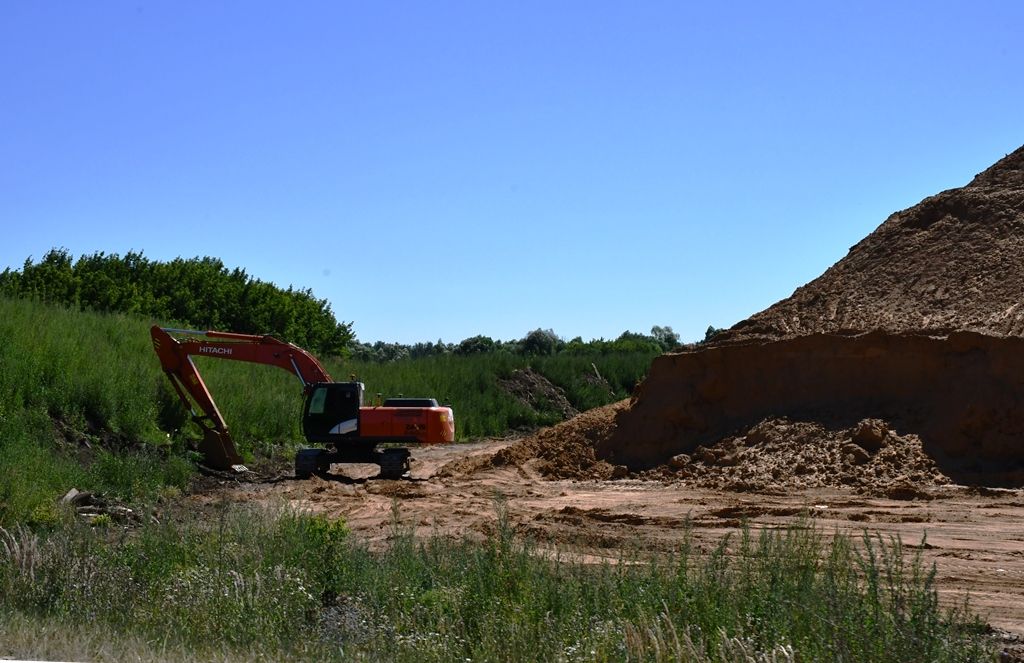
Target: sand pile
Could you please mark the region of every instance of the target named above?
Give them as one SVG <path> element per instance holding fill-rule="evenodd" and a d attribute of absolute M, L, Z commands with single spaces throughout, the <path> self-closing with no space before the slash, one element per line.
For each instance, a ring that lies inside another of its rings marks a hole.
<path fill-rule="evenodd" d="M 885 421 L 867 418 L 849 429 L 830 430 L 816 422 L 793 422 L 786 419 L 769 419 L 759 423 L 743 434 L 730 436 L 710 446 L 699 446 L 690 454 L 678 454 L 668 464 L 645 474 L 650 477 L 682 479 L 688 484 L 707 488 L 737 491 L 775 491 L 787 489 L 848 486 L 871 494 L 917 496 L 917 491 L 907 490 L 908 485 L 920 488 L 951 483 L 950 479 L 924 451 L 921 439 L 915 435 L 898 435 Z"/>
<path fill-rule="evenodd" d="M 759 489 L 786 487 L 846 485 L 872 490 L 955 481 L 991 485 L 1024 485 L 1024 274 L 1024 151 L 1023 147 L 979 175 L 967 186 L 938 194 L 892 216 L 824 274 L 775 305 L 715 337 L 712 343 L 656 359 L 645 382 L 630 404 L 588 419 L 587 414 L 532 437 L 508 452 L 506 462 L 540 457 L 542 470 L 554 476 L 604 477 L 629 471 L 678 476 L 708 486 Z M 887 443 L 865 456 L 850 447 L 866 419 L 885 430 Z"/>
<path fill-rule="evenodd" d="M 440 474 L 462 474 L 505 465 L 531 465 L 550 479 L 603 480 L 630 476 L 667 481 L 681 481 L 688 485 L 709 489 L 768 492 L 790 489 L 847 486 L 865 493 L 903 498 L 927 497 L 922 488 L 948 484 L 951 480 L 925 451 L 918 435 L 900 435 L 885 421 L 868 418 L 847 429 L 831 430 L 816 422 L 796 422 L 783 418 L 764 420 L 748 430 L 705 446 L 697 446 L 691 454 L 678 454 L 662 465 L 638 474 L 598 458 L 594 449 L 608 440 L 615 429 L 615 417 L 628 408 L 628 400 L 595 409 L 515 443 L 491 457 L 451 463 Z"/>
<path fill-rule="evenodd" d="M 970 330 L 999 335 L 1024 335 L 1024 146 L 981 173 L 967 186 L 939 193 L 906 210 L 891 215 L 881 226 L 849 250 L 847 255 L 818 278 L 797 289 L 793 295 L 714 337 L 714 345 L 847 330 L 872 331 Z"/>
<path fill-rule="evenodd" d="M 615 429 L 615 417 L 628 407 L 630 401 L 625 400 L 587 411 L 557 425 L 547 428 L 500 451 L 490 461 L 490 465 L 497 466 L 513 464 L 518 465 L 537 459 L 537 469 L 543 474 L 556 478 L 580 478 L 607 479 L 626 475 L 626 468 L 618 467 L 596 457 L 595 450 L 605 444 Z"/>

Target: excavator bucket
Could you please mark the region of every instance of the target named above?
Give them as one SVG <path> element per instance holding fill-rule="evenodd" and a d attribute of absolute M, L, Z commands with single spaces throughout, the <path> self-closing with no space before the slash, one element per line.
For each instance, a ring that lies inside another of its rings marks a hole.
<path fill-rule="evenodd" d="M 198 451 L 202 454 L 204 463 L 214 469 L 238 472 L 246 472 L 247 470 L 230 437 L 227 433 L 221 433 L 212 429 L 204 429 L 204 437 L 198 446 Z"/>

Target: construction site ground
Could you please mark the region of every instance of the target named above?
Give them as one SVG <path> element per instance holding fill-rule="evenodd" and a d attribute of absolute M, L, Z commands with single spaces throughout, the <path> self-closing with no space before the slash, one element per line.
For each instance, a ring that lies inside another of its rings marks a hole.
<path fill-rule="evenodd" d="M 419 536 L 484 537 L 495 529 L 500 504 L 517 533 L 585 561 L 613 563 L 634 553 L 668 551 L 679 544 L 687 529 L 700 550 L 709 550 L 746 524 L 754 531 L 811 524 L 827 536 L 839 531 L 858 538 L 865 534 L 899 537 L 908 553 L 920 550 L 927 565 L 936 564 L 939 599 L 950 606 L 968 599 L 972 609 L 994 628 L 1019 641 L 1024 628 L 1024 490 L 935 485 L 905 495 L 875 496 L 853 488 L 839 487 L 733 492 L 688 485 L 686 480 L 623 478 L 612 480 L 547 479 L 536 468 L 537 460 L 499 465 L 490 461 L 496 452 L 513 444 L 513 440 L 489 440 L 414 450 L 411 479 L 396 481 L 375 480 L 376 466 L 335 466 L 330 476 L 298 481 L 287 476 L 264 482 L 215 481 L 189 498 L 191 506 L 201 509 L 223 501 L 278 507 L 283 505 L 344 518 L 355 536 L 372 546 L 383 547 L 396 530 L 395 523 Z"/>

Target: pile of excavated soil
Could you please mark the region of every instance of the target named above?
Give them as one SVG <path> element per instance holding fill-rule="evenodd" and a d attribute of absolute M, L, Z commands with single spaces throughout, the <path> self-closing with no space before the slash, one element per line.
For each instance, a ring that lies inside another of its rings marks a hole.
<path fill-rule="evenodd" d="M 650 477 L 682 479 L 688 484 L 711 489 L 772 492 L 781 490 L 848 486 L 863 492 L 897 498 L 921 496 L 924 487 L 948 484 L 950 480 L 925 451 L 918 435 L 898 435 L 888 423 L 877 419 L 867 419 L 848 429 L 830 430 L 816 422 L 793 422 L 786 419 L 767 419 L 742 434 L 728 437 L 710 446 L 699 446 L 690 454 L 677 454 L 668 464 L 645 474 Z"/>
<path fill-rule="evenodd" d="M 626 475 L 626 469 L 596 458 L 595 449 L 605 443 L 614 430 L 616 416 L 629 405 L 628 399 L 588 411 L 556 425 L 542 430 L 496 453 L 487 463 L 492 466 L 521 465 L 536 459 L 536 468 L 543 474 L 556 478 L 581 478 L 606 479 Z"/>
<path fill-rule="evenodd" d="M 559 413 L 564 420 L 574 416 L 579 413 L 567 399 L 563 390 L 552 383 L 546 378 L 530 368 L 514 370 L 508 378 L 498 378 L 498 386 L 522 404 L 538 412 L 553 411 Z"/>
<path fill-rule="evenodd" d="M 939 193 L 910 208 L 891 215 L 881 226 L 849 250 L 848 254 L 819 277 L 794 291 L 793 295 L 712 338 L 713 345 L 849 330 L 870 331 L 970 330 L 995 335 L 1024 335 L 1024 146 L 975 177 L 967 186 Z"/>
<path fill-rule="evenodd" d="M 882 418 L 904 433 L 919 435 L 926 453 L 938 462 L 944 473 L 962 483 L 984 482 L 990 485 L 1019 485 L 1024 477 L 1024 399 L 1024 338 L 959 332 L 945 336 L 875 332 L 851 336 L 816 334 L 770 342 L 723 346 L 656 357 L 632 405 L 616 418 L 616 429 L 596 449 L 596 457 L 640 471 L 668 462 L 673 456 L 718 442 L 763 420 L 778 417 L 818 422 L 830 430 L 845 429 L 866 418 Z"/>
<path fill-rule="evenodd" d="M 628 408 L 628 400 L 587 412 L 522 440 L 490 456 L 448 463 L 439 474 L 450 477 L 507 465 L 524 466 L 528 464 L 550 479 L 603 480 L 630 476 L 666 481 L 682 481 L 687 485 L 707 489 L 766 492 L 825 487 L 850 487 L 864 493 L 900 499 L 928 497 L 923 488 L 948 484 L 952 481 L 925 451 L 918 435 L 899 435 L 888 422 L 868 418 L 849 428 L 834 430 L 815 422 L 796 422 L 781 418 L 767 419 L 741 433 L 672 457 L 666 464 L 638 473 L 630 473 L 628 468 L 598 458 L 595 450 L 615 432 L 615 417 Z"/>

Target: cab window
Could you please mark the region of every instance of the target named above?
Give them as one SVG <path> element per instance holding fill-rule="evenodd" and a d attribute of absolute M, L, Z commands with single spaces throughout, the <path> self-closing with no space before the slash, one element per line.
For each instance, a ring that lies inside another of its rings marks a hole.
<path fill-rule="evenodd" d="M 327 395 L 327 389 L 324 387 L 320 387 L 315 389 L 310 401 L 309 414 L 323 414 L 325 407 Z"/>

